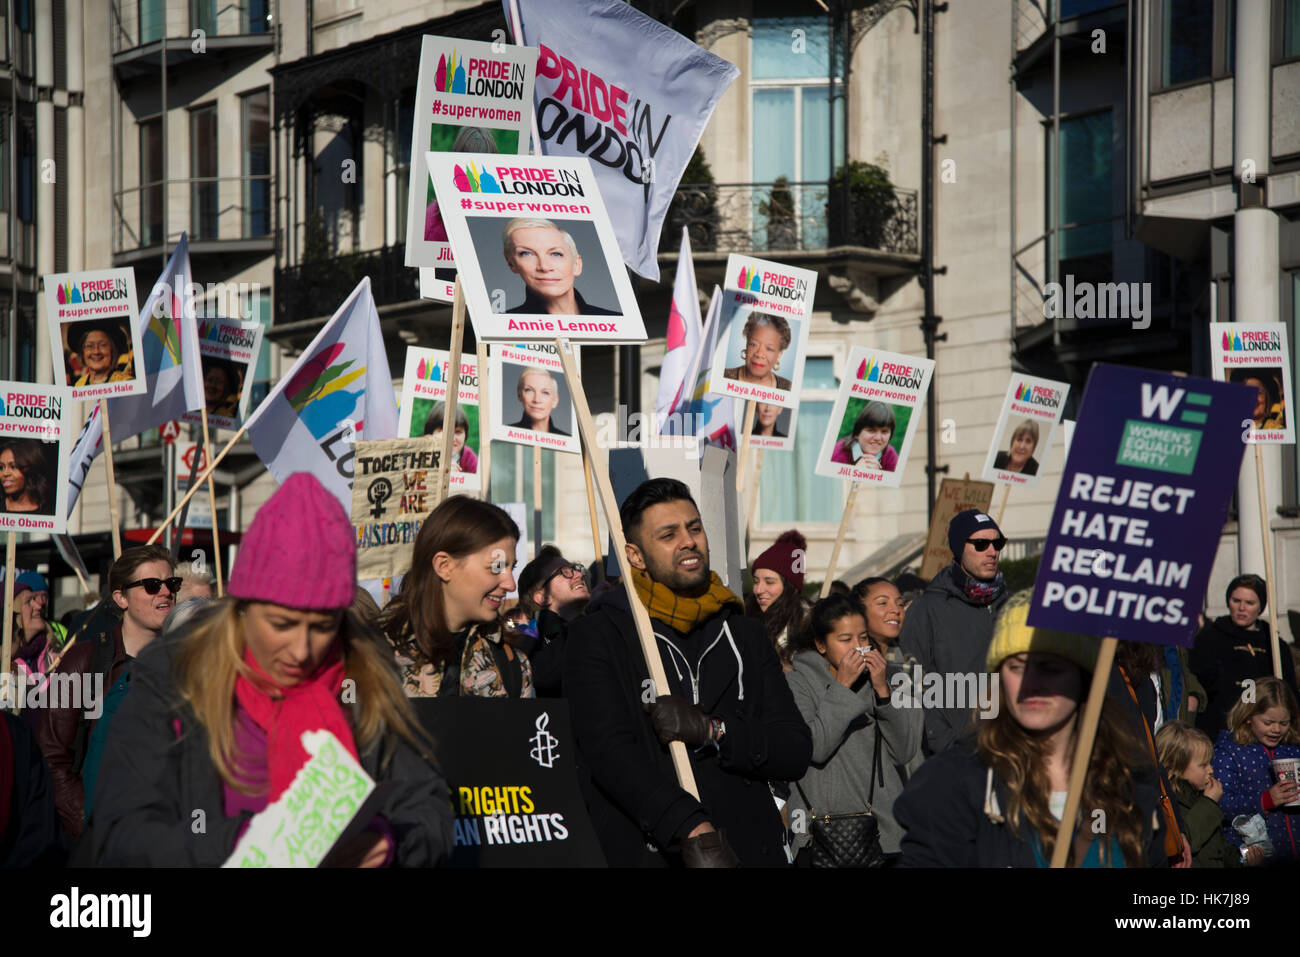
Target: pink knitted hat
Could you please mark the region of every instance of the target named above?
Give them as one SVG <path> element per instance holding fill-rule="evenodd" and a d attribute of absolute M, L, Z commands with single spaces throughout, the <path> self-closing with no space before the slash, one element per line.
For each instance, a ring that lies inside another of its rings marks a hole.
<path fill-rule="evenodd" d="M 338 500 L 311 474 L 302 472 L 291 475 L 258 511 L 240 545 L 227 590 L 230 595 L 240 599 L 267 602 L 303 610 L 343 609 L 351 604 L 356 591 L 356 561 L 355 530 Z"/>

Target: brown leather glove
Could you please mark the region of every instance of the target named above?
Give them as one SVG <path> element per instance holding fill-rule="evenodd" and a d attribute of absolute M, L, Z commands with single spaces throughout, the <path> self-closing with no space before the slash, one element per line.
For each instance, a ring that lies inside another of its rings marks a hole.
<path fill-rule="evenodd" d="M 692 838 L 683 839 L 680 846 L 684 865 L 688 868 L 735 868 L 740 866 L 739 859 L 726 842 L 724 833 L 720 829 L 702 833 Z"/>
<path fill-rule="evenodd" d="M 679 696 L 659 696 L 648 708 L 655 733 L 664 744 L 677 740 L 696 747 L 710 741 L 711 718 Z"/>

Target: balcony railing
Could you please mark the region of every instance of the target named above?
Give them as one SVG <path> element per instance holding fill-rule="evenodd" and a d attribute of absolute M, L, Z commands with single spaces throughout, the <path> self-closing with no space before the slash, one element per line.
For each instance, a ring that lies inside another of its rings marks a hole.
<path fill-rule="evenodd" d="M 666 217 L 661 235 L 660 252 L 674 252 L 678 249 L 682 227 L 687 226 L 694 252 L 745 252 L 821 250 L 841 246 L 853 246 L 906 255 L 919 254 L 916 190 L 897 189 L 865 199 L 825 182 L 680 185 Z"/>
<path fill-rule="evenodd" d="M 114 193 L 114 254 L 121 254 L 177 241 L 182 232 L 189 232 L 191 242 L 222 240 L 243 240 L 271 238 L 271 176 L 266 174 L 253 176 L 185 178 L 151 182 Z M 164 220 L 164 195 L 166 199 L 166 224 Z"/>
<path fill-rule="evenodd" d="M 110 26 L 113 54 L 148 45 L 164 38 L 182 38 L 191 43 L 197 39 L 194 30 L 202 30 L 204 38 L 267 35 L 272 29 L 275 0 L 244 0 L 237 2 L 222 0 L 113 0 Z"/>
<path fill-rule="evenodd" d="M 332 315 L 364 276 L 369 276 L 376 306 L 419 300 L 418 270 L 406 266 L 404 243 L 380 249 L 330 257 L 276 270 L 274 296 L 274 325 L 280 325 Z"/>

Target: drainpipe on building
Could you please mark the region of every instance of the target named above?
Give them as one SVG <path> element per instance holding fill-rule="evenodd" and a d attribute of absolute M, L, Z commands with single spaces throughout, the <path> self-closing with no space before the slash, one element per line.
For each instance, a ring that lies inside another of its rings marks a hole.
<path fill-rule="evenodd" d="M 936 8 L 934 0 L 923 0 L 923 11 L 921 24 L 923 60 L 921 214 L 921 276 L 925 308 L 921 320 L 927 359 L 935 359 L 937 342 L 946 340 L 948 335 L 936 333 L 942 318 L 934 314 L 934 245 L 933 241 L 934 209 L 933 185 L 934 175 L 934 15 Z M 927 431 L 927 527 L 935 506 L 937 474 L 948 471 L 948 466 L 937 465 L 937 377 L 932 376 L 926 403 Z M 947 9 L 945 3 L 938 9 Z"/>
<path fill-rule="evenodd" d="M 1234 146 L 1234 179 L 1237 190 L 1237 206 L 1233 221 L 1233 300 L 1235 321 L 1252 323 L 1280 321 L 1278 216 L 1267 207 L 1267 180 L 1270 160 L 1271 28 L 1270 5 L 1265 3 L 1237 3 L 1236 8 L 1235 67 L 1233 98 Z M 1238 512 L 1238 563 L 1240 572 L 1265 575 L 1265 545 L 1261 526 L 1255 451 L 1249 445 L 1245 450 L 1237 488 Z M 1281 499 L 1281 447 L 1271 445 L 1261 448 L 1269 523 Z M 1279 596 L 1278 582 L 1269 582 L 1271 600 Z"/>
<path fill-rule="evenodd" d="M 36 151 L 33 181 L 36 192 L 36 216 L 37 276 L 41 277 L 54 272 L 55 254 L 55 185 L 44 181 L 45 159 L 52 158 L 54 150 L 54 108 L 52 100 L 53 76 L 53 21 L 51 4 L 38 2 L 35 6 L 36 99 Z M 35 382 L 53 383 L 53 368 L 48 335 L 44 334 L 48 321 L 44 293 L 37 293 L 37 328 L 35 358 Z M 55 176 L 61 176 L 65 171 L 55 170 Z"/>

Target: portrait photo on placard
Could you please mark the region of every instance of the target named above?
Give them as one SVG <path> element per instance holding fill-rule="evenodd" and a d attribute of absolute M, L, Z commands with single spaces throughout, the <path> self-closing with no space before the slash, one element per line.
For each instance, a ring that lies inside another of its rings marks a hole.
<path fill-rule="evenodd" d="M 1038 451 L 1052 428 L 1051 424 L 1041 424 L 1033 418 L 1023 417 L 1008 417 L 997 446 L 992 469 L 1019 473 L 1026 476 L 1036 476 L 1040 467 Z"/>
<path fill-rule="evenodd" d="M 1287 426 L 1287 412 L 1284 385 L 1284 369 L 1280 366 L 1253 365 L 1246 367 L 1237 367 L 1226 370 L 1225 381 L 1247 385 L 1257 390 L 1257 400 L 1252 416 L 1255 428 L 1261 430 L 1285 430 Z"/>
<path fill-rule="evenodd" d="M 458 401 L 452 451 L 452 473 L 476 474 L 478 470 L 479 440 L 479 406 Z M 446 401 L 423 398 L 413 398 L 411 412 L 410 437 L 434 436 L 441 441 L 446 417 Z"/>
<path fill-rule="evenodd" d="M 237 420 L 240 410 L 240 401 L 247 372 L 247 364 L 230 359 L 205 354 L 201 354 L 200 361 L 203 374 L 205 405 L 208 415 Z"/>
<path fill-rule="evenodd" d="M 502 413 L 502 421 L 512 428 L 572 437 L 576 432 L 574 427 L 572 397 L 563 373 L 538 366 L 526 366 L 504 361 L 498 383 L 498 400 Z"/>
<path fill-rule="evenodd" d="M 851 465 L 857 468 L 873 471 L 894 472 L 898 465 L 913 407 L 854 397 L 848 399 L 831 452 L 830 461 L 838 465 Z"/>
<path fill-rule="evenodd" d="M 57 509 L 60 443 L 57 439 L 49 440 L 0 434 L 0 513 L 30 513 L 34 516 L 54 517 Z"/>
<path fill-rule="evenodd" d="M 518 154 L 520 133 L 515 129 L 496 129 L 447 123 L 432 123 L 427 150 L 435 152 L 466 152 L 490 154 Z M 425 177 L 426 191 L 424 237 L 426 242 L 448 243 L 449 239 L 438 207 L 432 181 Z"/>
<path fill-rule="evenodd" d="M 134 381 L 137 376 L 129 319 L 94 319 L 65 322 L 61 327 L 66 385 L 76 387 Z"/>
<path fill-rule="evenodd" d="M 756 444 L 759 439 L 768 440 L 784 440 L 792 438 L 795 418 L 797 410 L 770 403 L 756 402 L 753 426 L 751 430 L 751 444 Z M 761 447 L 770 448 L 781 443 L 765 442 Z"/>
<path fill-rule="evenodd" d="M 784 316 L 736 301 L 731 295 L 724 301 L 722 320 L 724 327 L 711 372 L 710 391 L 742 398 L 759 399 L 782 406 L 797 406 L 795 388 L 800 357 L 802 319 Z"/>
<path fill-rule="evenodd" d="M 494 314 L 540 314 L 582 316 L 605 316 L 620 315 L 618 298 L 594 222 L 529 216 L 513 217 L 469 216 L 466 221 Z"/>

